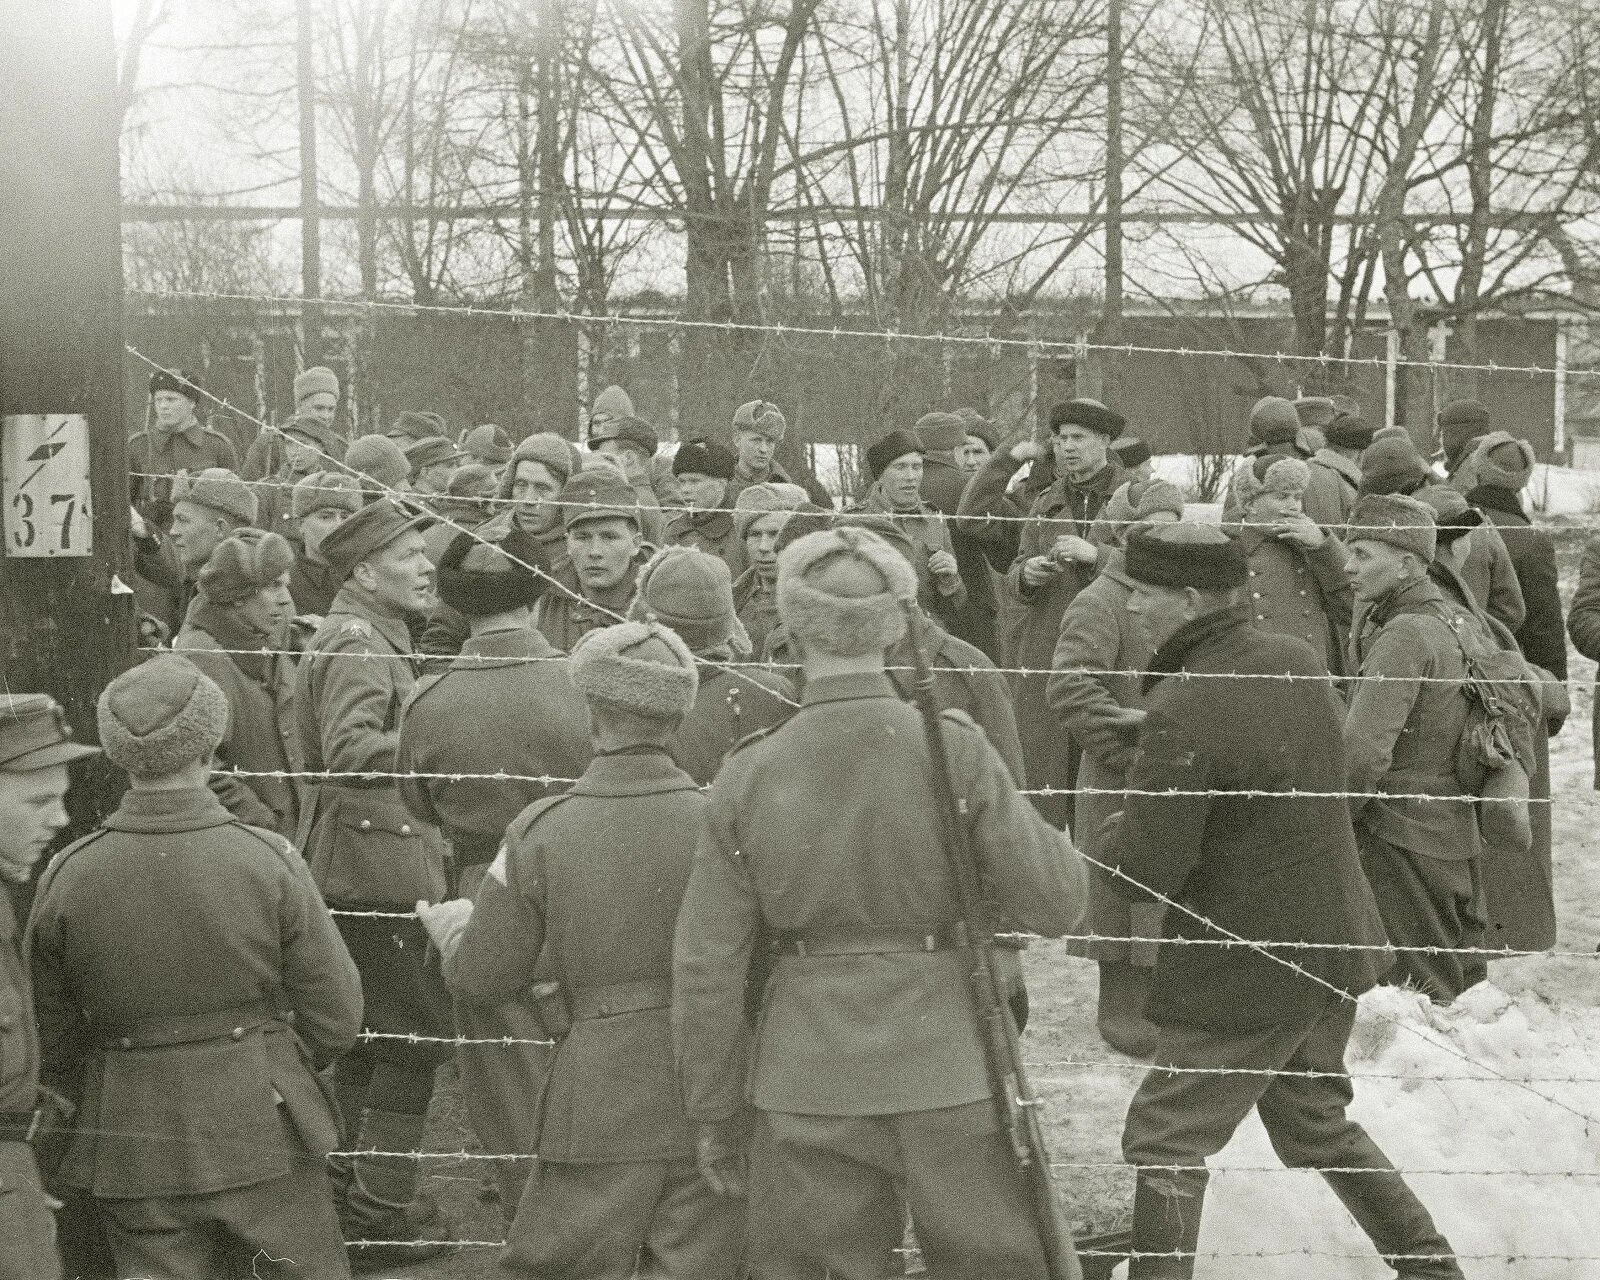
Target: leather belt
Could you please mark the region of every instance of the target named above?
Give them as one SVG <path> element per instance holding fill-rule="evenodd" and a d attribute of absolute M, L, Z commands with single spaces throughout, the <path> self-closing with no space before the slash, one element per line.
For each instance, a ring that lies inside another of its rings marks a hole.
<path fill-rule="evenodd" d="M 576 989 L 571 996 L 570 1015 L 574 1022 L 670 1007 L 672 999 L 672 985 L 669 979 L 647 979 Z"/>
<path fill-rule="evenodd" d="M 37 1108 L 26 1111 L 0 1111 L 0 1142 L 31 1143 L 44 1117 L 44 1108 Z"/>
<path fill-rule="evenodd" d="M 769 939 L 768 948 L 772 954 L 795 957 L 890 954 L 940 951 L 966 946 L 965 928 L 958 922 L 923 928 L 909 926 L 893 927 L 831 928 L 778 932 Z"/>
<path fill-rule="evenodd" d="M 269 1001 L 254 1001 L 227 1008 L 192 1014 L 148 1017 L 123 1024 L 101 1023 L 90 1017 L 89 1026 L 103 1049 L 126 1050 L 160 1047 L 214 1040 L 226 1037 L 240 1041 L 251 1031 L 269 1024 L 293 1022 L 293 1012 L 281 1012 Z"/>

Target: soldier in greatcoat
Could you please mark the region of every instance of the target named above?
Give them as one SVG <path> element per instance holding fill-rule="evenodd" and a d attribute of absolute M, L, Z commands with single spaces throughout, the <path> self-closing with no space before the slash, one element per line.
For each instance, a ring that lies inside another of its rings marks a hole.
<path fill-rule="evenodd" d="M 1371 987 L 1388 962 L 1379 914 L 1361 867 L 1347 805 L 1336 793 L 1345 789 L 1341 706 L 1314 651 L 1302 640 L 1253 627 L 1242 597 L 1248 578 L 1241 548 L 1215 527 L 1180 523 L 1135 533 L 1128 542 L 1124 570 L 1137 586 L 1128 603 L 1152 648 L 1152 681 L 1122 817 L 1111 825 L 1108 884 L 1132 899 L 1170 903 L 1148 1016 L 1160 1028 L 1154 1063 L 1129 1107 L 1123 1135 L 1124 1157 L 1137 1168 L 1130 1280 L 1184 1280 L 1194 1274 L 1209 1157 L 1224 1147 L 1253 1107 L 1285 1165 L 1317 1170 L 1384 1257 L 1408 1280 L 1461 1280 L 1452 1249 L 1408 1186 L 1365 1131 L 1345 1114 L 1352 1092 L 1343 1062 L 1359 993 Z"/>
<path fill-rule="evenodd" d="M 51 1201 L 43 1187 L 31 1144 L 60 1119 L 59 1101 L 40 1087 L 40 1051 L 30 986 L 19 946 L 19 932 L 11 895 L 12 886 L 25 886 L 36 863 L 69 819 L 64 803 L 70 781 L 68 765 L 98 752 L 94 747 L 75 743 L 61 707 L 48 694 L 10 693 L 0 695 L 0 896 L 0 1059 L 8 1065 L 0 1078 L 0 1188 L 0 1276 L 7 1280 L 59 1280 L 61 1273 Z"/>
<path fill-rule="evenodd" d="M 130 502 L 158 533 L 166 531 L 172 511 L 171 477 L 179 473 L 195 474 L 215 467 L 237 472 L 239 463 L 236 447 L 226 436 L 201 422 L 195 413 L 204 395 L 197 376 L 183 370 L 157 369 L 149 379 L 151 425 L 131 436 L 128 443 L 128 465 L 130 476 Z"/>
<path fill-rule="evenodd" d="M 351 1046 L 361 1024 L 362 994 L 357 972 L 297 851 L 279 835 L 240 823 L 205 787 L 212 754 L 226 727 L 229 706 L 221 690 L 183 657 L 165 654 L 116 678 L 100 696 L 98 724 L 105 753 L 129 774 L 132 787 L 102 828 L 58 855 L 42 879 L 30 926 L 32 965 L 46 1078 L 78 1100 L 77 1124 L 57 1177 L 95 1198 L 120 1275 L 200 1280 L 244 1274 L 323 1278 L 349 1275 L 324 1159 L 338 1143 L 337 1113 L 315 1073 Z"/>
<path fill-rule="evenodd" d="M 697 658 L 698 684 L 694 702 L 672 738 L 671 753 L 677 764 L 700 784 L 710 783 L 729 750 L 746 736 L 779 723 L 794 710 L 793 689 L 783 676 L 755 667 L 750 661 L 750 641 L 734 611 L 731 576 L 725 563 L 708 552 L 685 546 L 669 546 L 658 551 L 639 573 L 636 595 L 627 615 L 631 620 L 658 623 L 670 627 Z"/>
<path fill-rule="evenodd" d="M 776 404 L 756 399 L 742 404 L 735 411 L 731 425 L 731 441 L 738 460 L 726 499 L 727 506 L 735 506 L 740 494 L 749 486 L 761 484 L 795 484 L 803 489 L 806 499 L 824 509 L 833 509 L 833 498 L 809 471 L 802 470 L 794 477 L 776 460 L 776 452 L 787 431 L 787 420 Z"/>
<path fill-rule="evenodd" d="M 198 575 L 198 593 L 173 644 L 226 693 L 230 711 L 228 727 L 216 753 L 218 768 L 212 786 L 226 807 L 241 820 L 291 839 L 296 837 L 306 784 L 294 775 L 303 771 L 303 758 L 294 712 L 295 668 L 286 646 L 294 608 L 289 586 L 294 557 L 288 542 L 278 535 L 245 528 L 220 543 Z"/>
<path fill-rule="evenodd" d="M 682 1091 L 707 1176 L 722 1181 L 740 1168 L 746 1101 L 758 1110 L 750 1174 L 754 1273 L 758 1276 L 891 1274 L 907 1205 L 932 1274 L 964 1280 L 1044 1275 L 1044 1259 L 1022 1179 L 999 1125 L 967 983 L 967 957 L 952 927 L 958 914 L 939 822 L 924 724 L 884 676 L 884 655 L 902 636 L 917 577 L 900 553 L 866 530 L 846 528 L 809 534 L 785 549 L 779 564 L 779 608 L 807 671 L 801 709 L 783 725 L 732 752 L 714 782 L 677 931 L 674 965 L 674 1034 Z M 946 711 L 941 718 L 955 794 L 964 798 L 972 848 L 1000 913 L 1025 928 L 1056 937 L 1074 926 L 1084 907 L 1083 865 L 1066 837 L 1046 824 L 1018 793 L 1005 764 L 968 716 Z M 773 959 L 753 1042 L 745 1024 L 745 986 L 759 938 Z"/>
<path fill-rule="evenodd" d="M 1106 843 L 1100 829 L 1107 816 L 1121 807 L 1120 797 L 1111 793 L 1123 788 L 1144 714 L 1144 674 L 1152 652 L 1126 605 L 1135 587 L 1126 573 L 1122 547 L 1132 529 L 1177 520 L 1183 515 L 1183 497 L 1174 485 L 1157 479 L 1122 484 L 1103 509 L 1117 545 L 1104 569 L 1066 608 L 1046 690 L 1049 703 L 1081 749 L 1074 819 L 1078 845 L 1088 857 L 1105 860 Z M 1157 956 L 1155 944 L 1115 939 L 1159 937 L 1163 913 L 1161 904 L 1130 904 L 1101 878 L 1091 877 L 1084 932 L 1105 939 L 1071 944 L 1073 952 L 1098 962 L 1097 1030 L 1108 1045 L 1138 1058 L 1153 1051 L 1156 1029 L 1144 1016 Z"/>
<path fill-rule="evenodd" d="M 1257 629 L 1296 636 L 1310 644 L 1332 674 L 1344 673 L 1344 650 L 1351 620 L 1352 598 L 1344 573 L 1345 551 L 1339 539 L 1311 519 L 1303 505 L 1311 475 L 1309 466 L 1299 458 L 1268 453 L 1240 462 L 1232 477 L 1225 516 L 1228 532 L 1236 538 L 1247 560 L 1249 603 Z"/>
<path fill-rule="evenodd" d="M 337 375 L 327 366 L 311 366 L 299 372 L 293 380 L 294 411 L 292 417 L 315 423 L 325 434 L 328 449 L 335 462 L 343 458 L 347 440 L 333 425 L 340 401 L 341 389 Z M 259 480 L 278 472 L 284 462 L 285 440 L 276 429 L 268 428 L 259 432 L 247 451 L 240 473 L 245 480 Z M 321 460 L 316 469 L 328 466 L 328 461 Z"/>
<path fill-rule="evenodd" d="M 457 533 L 439 562 L 438 585 L 441 601 L 469 623 L 470 635 L 447 668 L 418 682 L 403 712 L 397 759 L 402 798 L 418 821 L 440 828 L 450 845 L 456 895 L 474 898 L 513 818 L 538 799 L 566 790 L 568 781 L 544 783 L 540 777 L 569 780 L 579 777 L 591 758 L 586 706 L 569 678 L 566 659 L 531 624 L 531 610 L 546 584 L 529 566 L 538 562 L 531 536 L 514 527 L 492 546 L 469 533 Z M 535 1150 L 532 1099 L 537 1098 L 549 1055 L 542 1045 L 524 1044 L 459 1045 L 457 1055 L 468 1119 L 486 1152 L 524 1155 Z M 455 1025 L 463 1038 L 532 1041 L 547 1037 L 530 1004 L 514 996 L 490 1005 L 458 998 Z M 503 1215 L 510 1219 L 530 1167 L 523 1160 L 505 1160 L 495 1166 Z M 505 779 L 472 775 L 509 774 Z"/>
<path fill-rule="evenodd" d="M 166 627 L 169 636 L 179 628 L 195 592 L 196 577 L 216 546 L 233 532 L 254 525 L 258 514 L 257 498 L 249 486 L 229 471 L 212 469 L 193 475 L 181 475 L 173 479 L 170 531 L 163 537 L 149 522 L 137 521 L 134 542 L 134 568 L 152 589 L 151 611 Z"/>
<path fill-rule="evenodd" d="M 327 614 L 341 583 L 334 580 L 333 570 L 321 553 L 321 547 L 328 534 L 363 505 L 362 495 L 353 477 L 330 471 L 317 471 L 295 484 L 291 497 L 291 512 L 295 529 L 290 539 L 295 551 L 295 563 L 290 575 L 290 590 L 297 614 L 320 619 Z"/>
<path fill-rule="evenodd" d="M 602 417 L 595 414 L 591 420 L 587 444 L 590 450 L 611 462 L 626 479 L 635 496 L 636 516 L 644 541 L 659 546 L 664 539 L 666 520 L 660 497 L 656 492 L 652 462 L 659 448 L 659 435 L 651 424 L 635 416 Z"/>
<path fill-rule="evenodd" d="M 509 1275 L 627 1280 L 637 1274 L 697 1280 L 730 1280 L 739 1273 L 743 1250 L 742 1205 L 700 1174 L 674 1073 L 671 1028 L 673 931 L 706 801 L 693 780 L 672 763 L 667 743 L 694 700 L 695 661 L 679 637 L 660 625 L 629 622 L 584 635 L 571 656 L 571 679 L 587 699 L 595 758 L 571 792 L 533 804 L 514 821 L 474 903 L 417 904 L 442 951 L 448 981 L 463 998 L 486 1001 L 509 999 L 544 972 L 557 984 L 571 1025 L 560 1037 L 538 1107 L 538 1162 L 519 1203 L 501 1265 Z"/>
<path fill-rule="evenodd" d="M 927 506 L 945 518 L 951 550 L 967 594 L 966 604 L 952 627 L 953 634 L 994 658 L 997 651 L 995 629 L 996 609 L 995 578 L 980 542 L 966 533 L 963 522 L 955 518 L 970 477 L 981 465 L 981 461 L 968 469 L 962 458 L 969 442 L 969 420 L 958 413 L 935 413 L 924 414 L 917 422 L 914 432 L 926 451 L 920 493 Z M 977 448 L 986 449 L 980 438 Z"/>
<path fill-rule="evenodd" d="M 1363 497 L 1353 514 L 1348 571 L 1358 600 L 1367 606 L 1361 631 L 1351 637 L 1352 665 L 1363 678 L 1355 682 L 1344 736 L 1348 763 L 1347 786 L 1364 868 L 1374 888 L 1387 935 L 1402 950 L 1386 981 L 1414 984 L 1436 1001 L 1448 1003 L 1481 974 L 1481 964 L 1450 949 L 1481 945 L 1483 924 L 1478 865 L 1481 848 L 1474 806 L 1457 776 L 1456 759 L 1468 712 L 1462 633 L 1455 628 L 1439 588 L 1427 575 L 1437 547 L 1433 509 L 1412 497 L 1389 495 Z M 1416 949 L 1442 947 L 1436 954 Z"/>
<path fill-rule="evenodd" d="M 602 469 L 577 473 L 562 490 L 557 501 L 565 534 L 565 557 L 553 568 L 552 579 L 535 610 L 534 623 L 556 649 L 568 653 L 584 633 L 622 619 L 633 596 L 637 571 L 649 553 L 641 531 L 641 516 L 635 491 L 620 475 Z"/>
<path fill-rule="evenodd" d="M 1069 735 L 1063 734 L 1046 697 L 1048 673 L 1066 607 L 1103 567 L 1109 555 L 1109 527 L 1096 522 L 1103 506 L 1126 476 L 1109 454 L 1109 445 L 1125 425 L 1121 415 L 1095 401 L 1079 399 L 1059 406 L 1051 413 L 1051 443 L 1057 479 L 1033 502 L 1022 530 L 1017 558 L 1007 574 L 1006 591 L 1022 610 L 1014 651 L 1015 666 L 1028 672 L 1012 677 L 1018 725 L 1031 786 L 1054 792 L 1032 798 L 1042 814 L 1057 825 L 1067 825 L 1071 816 L 1070 788 L 1076 773 L 1078 752 Z"/>
<path fill-rule="evenodd" d="M 433 574 L 420 529 L 427 519 L 377 498 L 326 536 L 321 551 L 343 585 L 299 665 L 295 698 L 305 766 L 314 773 L 329 772 L 302 816 L 302 848 L 329 906 L 352 912 L 407 912 L 418 899 L 440 900 L 445 894 L 444 843 L 437 829 L 407 811 L 397 780 L 400 712 L 419 677 L 409 635 L 407 619 L 425 614 L 433 602 Z M 419 1150 L 441 1048 L 435 1043 L 368 1038 L 339 1061 L 335 1079 L 351 1145 L 389 1153 Z M 385 1036 L 452 1036 L 450 998 L 436 970 L 425 966 L 426 935 L 416 921 L 339 915 L 339 928 L 361 972 L 366 1001 L 364 1029 Z M 414 1158 L 359 1156 L 339 1169 L 340 1216 L 354 1239 L 436 1242 L 400 1250 L 366 1249 L 355 1258 L 358 1266 L 422 1257 L 443 1247 L 450 1230 L 432 1201 L 418 1196 L 419 1166 Z"/>
<path fill-rule="evenodd" d="M 743 543 L 736 535 L 729 494 L 737 460 L 732 451 L 712 441 L 692 440 L 682 445 L 673 456 L 672 471 L 678 481 L 681 496 L 690 510 L 675 514 L 666 527 L 665 538 L 668 543 L 697 547 L 723 559 L 734 578 L 744 571 Z"/>
<path fill-rule="evenodd" d="M 738 617 L 756 653 L 765 652 L 769 635 L 778 621 L 775 596 L 776 580 L 777 544 L 791 515 L 804 500 L 801 489 L 794 485 L 766 483 L 747 486 L 739 493 L 734 510 L 735 536 L 743 548 L 744 570 L 733 583 L 733 594 Z"/>

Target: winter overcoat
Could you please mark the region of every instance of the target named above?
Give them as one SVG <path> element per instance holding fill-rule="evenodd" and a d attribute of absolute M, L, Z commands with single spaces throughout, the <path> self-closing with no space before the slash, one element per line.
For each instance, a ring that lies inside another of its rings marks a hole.
<path fill-rule="evenodd" d="M 781 723 L 793 710 L 794 691 L 788 680 L 776 673 L 745 666 L 728 668 L 702 662 L 699 666 L 699 683 L 694 703 L 671 740 L 670 753 L 677 765 L 702 786 L 711 782 L 729 751 L 746 736 Z"/>
<path fill-rule="evenodd" d="M 1581 655 L 1592 660 L 1600 660 L 1600 539 L 1593 539 L 1586 546 L 1581 558 L 1578 584 L 1568 616 L 1567 627 L 1574 646 Z M 1600 790 L 1600 698 L 1596 698 L 1592 724 L 1595 767 L 1594 789 Z"/>
<path fill-rule="evenodd" d="M 47 1081 L 80 1100 L 75 1132 L 60 1174 L 63 1183 L 108 1198 L 187 1196 L 250 1186 L 287 1174 L 304 1149 L 320 1156 L 338 1145 L 337 1116 L 314 1073 L 351 1048 L 362 1023 L 362 992 L 356 969 L 300 856 L 279 836 L 239 823 L 203 787 L 176 791 L 127 793 L 103 828 L 59 854 L 45 874 L 30 925 L 32 969 Z M 299 1141 L 286 1136 L 285 1117 Z"/>
<path fill-rule="evenodd" d="M 952 634 L 983 651 L 993 659 L 996 655 L 996 615 L 997 609 L 995 577 L 981 543 L 967 533 L 958 515 L 961 501 L 971 477 L 959 467 L 949 452 L 934 452 L 926 455 L 921 488 L 922 497 L 931 508 L 944 516 L 952 550 L 967 593 L 966 604 L 951 624 Z"/>
<path fill-rule="evenodd" d="M 1549 533 L 1533 526 L 1523 507 L 1519 494 L 1498 486 L 1480 485 L 1466 495 L 1469 503 L 1479 509 L 1496 526 L 1506 548 L 1526 607 L 1522 626 L 1510 628 L 1526 659 L 1564 681 L 1567 674 L 1567 649 L 1554 545 Z"/>
<path fill-rule="evenodd" d="M 1164 937 L 1171 939 L 1244 939 L 1329 945 L 1288 950 L 1188 944 L 1163 945 L 1147 1016 L 1158 1025 L 1177 1024 L 1231 1031 L 1309 1020 L 1327 1005 L 1327 984 L 1355 996 L 1373 986 L 1388 964 L 1384 951 L 1331 949 L 1343 945 L 1381 948 L 1386 941 L 1371 888 L 1361 868 L 1347 805 L 1339 797 L 1228 794 L 1246 791 L 1339 793 L 1345 789 L 1342 705 L 1328 683 L 1314 679 L 1287 681 L 1257 678 L 1267 674 L 1319 675 L 1325 667 L 1304 641 L 1258 631 L 1242 608 L 1210 613 L 1178 629 L 1154 655 L 1146 685 L 1148 715 L 1127 778 L 1129 794 L 1110 852 L 1121 875 L 1109 881 L 1119 892 L 1139 900 L 1151 889 L 1180 904 L 1168 910 Z M 1207 678 L 1173 678 L 1186 672 Z"/>
<path fill-rule="evenodd" d="M 1314 550 L 1284 539 L 1273 537 L 1270 530 L 1248 525 L 1230 531 L 1245 554 L 1248 565 L 1247 593 L 1253 622 L 1259 630 L 1293 636 L 1310 644 L 1329 671 L 1337 675 L 1344 673 L 1344 652 L 1351 620 L 1352 594 L 1345 572 L 1346 552 L 1342 542 L 1328 533 Z"/>

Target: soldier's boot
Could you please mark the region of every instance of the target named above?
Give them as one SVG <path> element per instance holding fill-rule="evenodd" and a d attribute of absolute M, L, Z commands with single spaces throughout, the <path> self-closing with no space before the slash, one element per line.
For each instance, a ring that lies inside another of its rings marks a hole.
<path fill-rule="evenodd" d="M 1448 1240 L 1439 1231 L 1429 1213 L 1397 1170 L 1386 1168 L 1357 1172 L 1323 1173 L 1325 1180 L 1389 1265 L 1394 1266 L 1398 1280 L 1463 1280 L 1463 1274 Z"/>
<path fill-rule="evenodd" d="M 1191 1280 L 1195 1267 L 1195 1255 L 1209 1173 L 1204 1167 L 1169 1170 L 1142 1170 L 1137 1175 L 1133 1213 L 1132 1241 L 1128 1280 Z"/>
<path fill-rule="evenodd" d="M 449 1221 L 432 1197 L 418 1194 L 421 1161 L 402 1153 L 421 1150 L 426 1116 L 367 1108 L 362 1115 L 355 1148 L 359 1154 L 352 1158 L 336 1205 L 352 1268 L 356 1272 L 408 1266 L 454 1249 L 455 1234 Z M 365 1244 L 360 1241 L 386 1242 Z"/>
<path fill-rule="evenodd" d="M 1100 961 L 1099 966 L 1099 986 L 1096 1025 L 1101 1038 L 1111 1047 L 1132 1057 L 1146 1059 L 1153 1055 L 1157 1040 L 1157 1028 L 1144 1015 L 1153 980 L 1154 968 L 1113 961 Z"/>

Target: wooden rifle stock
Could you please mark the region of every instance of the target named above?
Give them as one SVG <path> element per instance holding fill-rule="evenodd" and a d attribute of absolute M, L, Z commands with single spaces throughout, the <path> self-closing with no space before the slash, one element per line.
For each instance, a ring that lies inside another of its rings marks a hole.
<path fill-rule="evenodd" d="M 1041 1103 L 1034 1094 L 1022 1060 L 1018 1032 L 1009 1007 L 994 951 L 994 935 L 984 903 L 978 868 L 968 836 L 965 802 L 955 795 L 929 660 L 925 651 L 922 619 L 914 602 L 904 604 L 914 665 L 913 697 L 922 718 L 932 759 L 935 797 L 939 810 L 943 845 L 956 891 L 971 965 L 970 980 L 990 1084 L 999 1119 L 1031 1198 L 1050 1280 L 1083 1280 L 1070 1226 L 1058 1197 L 1040 1120 Z"/>

